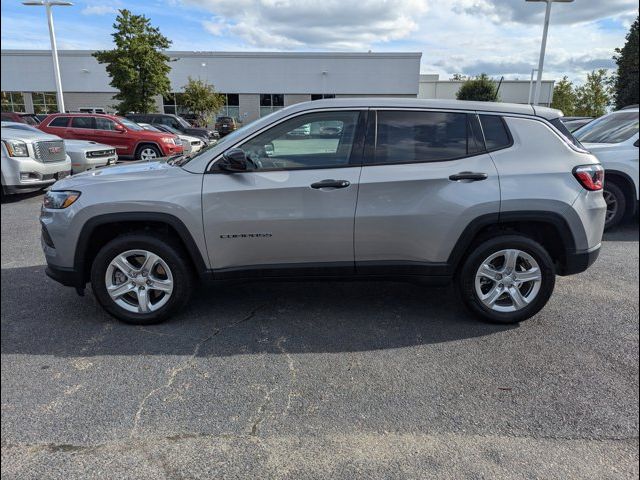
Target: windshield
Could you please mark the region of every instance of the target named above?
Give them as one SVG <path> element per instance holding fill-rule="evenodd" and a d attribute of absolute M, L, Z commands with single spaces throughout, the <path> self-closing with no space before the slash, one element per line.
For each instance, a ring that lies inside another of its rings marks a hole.
<path fill-rule="evenodd" d="M 118 118 L 119 122 L 126 127 L 131 130 L 138 131 L 143 130 L 145 129 L 136 123 L 129 120 L 125 118 Z"/>
<path fill-rule="evenodd" d="M 177 116 L 178 121 L 182 127 L 187 128 L 193 128 L 192 125 L 183 118 L 179 116 Z"/>
<path fill-rule="evenodd" d="M 620 143 L 629 139 L 638 133 L 639 129 L 639 116 L 638 111 L 623 111 L 610 114 L 599 118 L 578 129 L 574 132 L 574 136 L 582 143 Z"/>

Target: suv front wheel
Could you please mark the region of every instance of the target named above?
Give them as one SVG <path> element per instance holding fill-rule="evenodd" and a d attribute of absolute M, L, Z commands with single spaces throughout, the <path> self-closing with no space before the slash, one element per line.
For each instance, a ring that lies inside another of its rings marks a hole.
<path fill-rule="evenodd" d="M 497 323 L 515 323 L 528 319 L 542 309 L 552 294 L 555 283 L 555 269 L 553 261 L 547 252 L 541 245 L 530 238 L 518 235 L 504 235 L 486 241 L 476 246 L 465 260 L 459 273 L 457 281 L 458 290 L 465 304 L 473 313 L 486 320 Z"/>
<path fill-rule="evenodd" d="M 101 305 L 108 313 L 125 322 L 135 324 L 151 324 L 163 321 L 186 304 L 193 288 L 193 280 L 189 262 L 180 245 L 169 238 L 158 238 L 145 233 L 133 233 L 118 237 L 106 244 L 98 253 L 93 263 L 91 271 L 91 281 L 94 294 Z"/>

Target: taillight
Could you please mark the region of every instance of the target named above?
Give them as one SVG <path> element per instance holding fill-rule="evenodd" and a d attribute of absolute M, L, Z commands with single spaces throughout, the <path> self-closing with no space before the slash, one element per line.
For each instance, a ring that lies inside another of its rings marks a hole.
<path fill-rule="evenodd" d="M 575 167 L 573 170 L 573 174 L 584 188 L 591 191 L 603 190 L 604 178 L 604 168 L 598 164 L 588 165 Z"/>

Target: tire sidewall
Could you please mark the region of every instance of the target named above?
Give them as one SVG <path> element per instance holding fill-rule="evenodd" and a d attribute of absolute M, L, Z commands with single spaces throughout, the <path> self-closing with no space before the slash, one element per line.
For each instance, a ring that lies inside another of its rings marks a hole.
<path fill-rule="evenodd" d="M 605 223 L 605 229 L 609 229 L 617 225 L 621 222 L 624 217 L 626 208 L 626 199 L 622 190 L 616 183 L 612 182 L 607 183 L 605 180 L 604 191 L 608 192 L 615 196 L 617 201 L 618 206 L 618 210 L 615 215 L 609 223 Z"/>
<path fill-rule="evenodd" d="M 457 279 L 458 290 L 464 303 L 473 313 L 490 322 L 506 324 L 515 323 L 528 319 L 537 313 L 545 306 L 553 291 L 555 284 L 555 267 L 553 261 L 547 252 L 541 245 L 530 238 L 518 235 L 505 235 L 485 241 L 473 248 L 464 262 Z M 510 248 L 518 249 L 527 253 L 535 259 L 541 269 L 542 279 L 540 290 L 534 300 L 526 307 L 515 312 L 497 312 L 484 305 L 478 297 L 475 288 L 475 275 L 481 263 L 492 254 L 500 250 Z"/>
<path fill-rule="evenodd" d="M 94 260 L 91 270 L 91 282 L 93 292 L 101 306 L 111 315 L 127 323 L 138 324 L 151 324 L 160 322 L 166 319 L 186 304 L 193 287 L 192 274 L 187 263 L 181 255 L 179 247 L 166 239 L 156 238 L 146 234 L 131 234 L 118 237 L 107 244 L 101 249 Z M 133 249 L 143 249 L 151 252 L 159 256 L 166 262 L 170 269 L 173 277 L 174 287 L 169 301 L 157 311 L 142 314 L 130 312 L 117 305 L 107 292 L 105 281 L 106 271 L 111 261 L 119 254 Z"/>

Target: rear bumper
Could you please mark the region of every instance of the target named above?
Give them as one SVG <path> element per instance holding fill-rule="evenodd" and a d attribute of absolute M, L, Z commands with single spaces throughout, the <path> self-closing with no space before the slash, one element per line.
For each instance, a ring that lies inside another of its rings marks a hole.
<path fill-rule="evenodd" d="M 580 273 L 588 269 L 597 259 L 599 255 L 601 247 L 601 244 L 598 245 L 588 250 L 579 252 L 568 253 L 564 267 L 558 274 L 564 276 Z"/>

